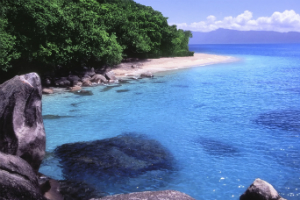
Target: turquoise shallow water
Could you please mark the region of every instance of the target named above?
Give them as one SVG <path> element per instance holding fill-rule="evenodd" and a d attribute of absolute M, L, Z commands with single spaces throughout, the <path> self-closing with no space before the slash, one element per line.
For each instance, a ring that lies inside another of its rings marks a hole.
<path fill-rule="evenodd" d="M 300 128 L 300 45 L 190 45 L 192 51 L 234 56 L 240 58 L 240 62 L 204 66 L 157 74 L 155 79 L 142 79 L 108 89 L 103 86 L 87 88 L 95 94 L 91 96 L 78 96 L 70 93 L 58 94 L 50 96 L 43 96 L 43 115 L 59 115 L 68 117 L 51 120 L 44 120 L 47 137 L 47 151 L 51 152 L 59 145 L 66 143 L 81 141 L 88 141 L 113 137 L 126 132 L 135 132 L 145 134 L 152 138 L 157 140 L 169 150 L 175 157 L 177 170 L 171 173 L 170 178 L 160 179 L 158 174 L 152 173 L 130 180 L 108 186 L 101 186 L 110 194 L 131 192 L 143 190 L 155 190 L 174 189 L 188 194 L 197 199 L 237 199 L 256 178 L 261 178 L 271 183 L 280 193 L 284 197 L 290 200 L 300 199 L 300 144 L 299 140 Z M 58 161 L 54 159 L 45 159 L 40 171 L 58 180 L 63 178 Z M 117 90 L 129 90 L 124 92 L 117 92 Z"/>

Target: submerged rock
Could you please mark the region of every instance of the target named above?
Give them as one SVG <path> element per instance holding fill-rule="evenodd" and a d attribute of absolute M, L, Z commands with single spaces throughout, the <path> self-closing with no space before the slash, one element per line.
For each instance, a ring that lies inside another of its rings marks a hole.
<path fill-rule="evenodd" d="M 0 200 L 27 200 L 31 199 L 38 200 L 47 200 L 43 196 L 40 190 L 36 174 L 32 168 L 27 162 L 20 158 L 21 157 L 5 154 L 0 152 Z"/>
<path fill-rule="evenodd" d="M 277 111 L 266 113 L 261 114 L 255 121 L 257 124 L 263 125 L 267 128 L 272 129 L 278 129 L 286 131 L 292 131 L 299 132 L 300 130 L 300 110 L 280 110 L 282 111 Z"/>
<path fill-rule="evenodd" d="M 166 190 L 164 191 L 149 191 L 141 192 L 126 194 L 121 194 L 117 195 L 109 196 L 99 199 L 95 199 L 95 198 L 89 200 L 195 200 L 195 199 L 186 194 L 177 191 L 171 190 Z"/>
<path fill-rule="evenodd" d="M 148 190 L 155 190 L 159 188 L 166 187 L 171 180 L 175 171 L 173 156 L 158 142 L 150 139 L 142 135 L 128 133 L 113 138 L 88 142 L 82 142 L 60 145 L 54 152 L 59 161 L 62 168 L 63 175 L 66 180 L 72 180 L 83 181 L 94 186 L 97 190 L 107 192 L 111 194 L 137 192 Z"/>
<path fill-rule="evenodd" d="M 73 176 L 81 176 L 80 171 L 85 170 L 91 171 L 95 175 L 107 174 L 121 176 L 135 176 L 147 171 L 163 169 L 173 169 L 173 157 L 158 141 L 149 139 L 142 135 L 127 133 L 113 138 L 88 142 L 81 142 L 61 145 L 55 149 L 55 154 L 61 159 L 61 163 L 65 173 L 71 180 Z"/>
<path fill-rule="evenodd" d="M 44 120 L 51 120 L 56 119 L 67 118 L 71 118 L 76 116 L 67 116 L 53 115 L 44 115 L 42 116 Z"/>
<path fill-rule="evenodd" d="M 93 94 L 93 92 L 88 90 L 82 90 L 74 92 L 72 92 L 76 95 L 85 96 L 92 96 Z"/>
<path fill-rule="evenodd" d="M 42 107 L 41 101 L 42 93 L 41 82 L 39 76 L 35 73 L 30 73 L 20 76 L 16 76 L 13 78 L 0 85 L 0 151 L 9 154 L 18 156 L 27 161 L 32 166 L 35 171 L 38 171 L 40 165 L 45 154 L 45 133 L 41 111 Z"/>
<path fill-rule="evenodd" d="M 282 198 L 274 188 L 272 185 L 265 181 L 258 178 L 249 186 L 245 193 L 241 195 L 240 200 L 287 200 L 283 198 Z"/>
<path fill-rule="evenodd" d="M 123 89 L 119 90 L 116 90 L 117 93 L 122 93 L 130 91 L 129 89 Z"/>
<path fill-rule="evenodd" d="M 223 142 L 207 138 L 201 137 L 195 141 L 200 144 L 205 151 L 209 154 L 215 156 L 220 156 L 225 157 L 238 155 L 239 152 L 238 149 L 231 145 Z"/>

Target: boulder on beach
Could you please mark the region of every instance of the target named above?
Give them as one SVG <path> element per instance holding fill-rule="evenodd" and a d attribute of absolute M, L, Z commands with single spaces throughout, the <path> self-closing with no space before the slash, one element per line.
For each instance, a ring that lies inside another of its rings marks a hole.
<path fill-rule="evenodd" d="M 0 85 L 0 151 L 4 153 L 18 156 L 27 161 L 32 166 L 35 171 L 38 171 L 40 165 L 45 154 L 45 133 L 41 111 L 42 111 L 42 106 L 41 102 L 42 94 L 41 82 L 39 76 L 35 73 L 30 73 L 20 76 L 16 76 Z"/>
<path fill-rule="evenodd" d="M 81 142 L 66 144 L 57 147 L 54 152 L 61 165 L 64 178 L 68 180 L 79 180 L 93 185 L 98 190 L 102 190 L 109 193 L 137 192 L 151 189 L 154 190 L 167 185 L 172 177 L 172 175 L 176 170 L 174 163 L 174 159 L 170 152 L 161 145 L 158 141 L 150 139 L 146 136 L 133 133 L 126 133 L 119 136 L 112 138 L 87 142 Z"/>
<path fill-rule="evenodd" d="M 140 77 L 143 78 L 152 78 L 153 76 L 152 72 L 146 71 L 148 72 L 144 72 L 140 74 Z"/>
<path fill-rule="evenodd" d="M 258 178 L 251 184 L 245 192 L 245 193 L 241 195 L 240 200 L 287 200 L 283 198 L 282 198 L 274 188 L 272 185 L 265 181 Z"/>
<path fill-rule="evenodd" d="M 75 85 L 76 86 L 72 87 L 69 88 L 71 92 L 76 92 L 81 90 L 83 89 L 79 86 Z"/>
<path fill-rule="evenodd" d="M 99 83 L 103 83 L 101 82 L 106 83 L 109 81 L 103 76 L 104 75 L 99 74 L 95 74 L 90 80 L 92 82 Z"/>
<path fill-rule="evenodd" d="M 53 89 L 49 88 L 43 88 L 42 93 L 43 94 L 53 94 L 54 93 Z"/>
<path fill-rule="evenodd" d="M 10 155 L 0 152 L 0 200 L 27 200 L 31 199 L 38 200 L 47 200 L 43 196 L 40 190 L 36 173 L 34 171 L 30 165 L 24 160 L 17 156 Z"/>
<path fill-rule="evenodd" d="M 117 79 L 114 72 L 112 71 L 108 71 L 110 72 L 105 73 L 105 77 L 110 81 L 114 81 L 117 80 Z"/>
<path fill-rule="evenodd" d="M 122 194 L 104 197 L 100 199 L 97 199 L 95 198 L 89 200 L 195 200 L 195 199 L 186 194 L 182 193 L 178 191 L 170 190 L 166 190 L 164 191 L 149 191 L 132 193 L 126 194 Z"/>

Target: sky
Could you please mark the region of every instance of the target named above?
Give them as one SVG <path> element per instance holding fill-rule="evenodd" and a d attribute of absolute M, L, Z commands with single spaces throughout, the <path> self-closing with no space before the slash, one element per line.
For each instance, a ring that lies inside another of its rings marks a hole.
<path fill-rule="evenodd" d="M 300 32 L 300 0 L 135 0 L 136 2 L 147 6 L 151 6 L 154 10 L 158 10 L 166 17 L 168 17 L 168 23 L 177 25 L 177 27 L 186 30 L 205 32 L 213 31 L 221 28 L 244 31 L 254 30 L 259 31 L 291 32 L 292 31 Z"/>

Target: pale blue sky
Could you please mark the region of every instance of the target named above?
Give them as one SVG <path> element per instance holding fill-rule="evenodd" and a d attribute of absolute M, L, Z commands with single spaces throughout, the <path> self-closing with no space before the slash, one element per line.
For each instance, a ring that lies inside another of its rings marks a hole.
<path fill-rule="evenodd" d="M 284 32 L 293 31 L 300 31 L 300 0 L 134 0 L 138 3 L 149 6 L 163 13 L 163 15 L 169 18 L 168 22 L 170 23 L 177 24 L 179 28 L 194 29 L 200 31 L 209 31 L 214 30 L 217 28 L 226 28 L 240 30 L 262 30 L 266 29 L 270 30 L 274 29 L 270 26 L 275 26 L 274 31 Z M 247 15 L 246 19 L 251 22 L 246 26 L 237 23 L 232 21 L 229 27 L 228 20 L 224 23 L 223 19 L 230 16 L 234 18 L 242 14 L 242 18 Z M 218 23 L 207 22 L 207 16 L 214 15 L 213 21 Z M 259 21 L 256 28 L 253 26 L 257 19 Z M 270 17 L 269 22 L 267 18 L 259 20 L 262 17 Z M 267 21 L 268 25 L 265 24 L 264 20 Z M 293 12 L 283 12 L 285 11 L 295 11 Z M 193 23 L 197 23 L 199 24 L 190 25 Z M 271 16 L 275 13 L 275 16 Z M 250 23 L 251 27 L 248 27 Z M 285 27 L 289 25 L 289 28 Z"/>

